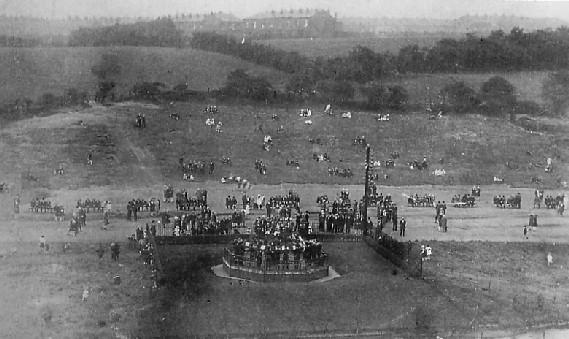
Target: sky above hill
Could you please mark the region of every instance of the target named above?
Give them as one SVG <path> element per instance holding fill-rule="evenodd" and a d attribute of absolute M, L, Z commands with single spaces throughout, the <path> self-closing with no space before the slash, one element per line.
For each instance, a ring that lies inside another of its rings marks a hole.
<path fill-rule="evenodd" d="M 450 19 L 469 14 L 474 15 L 511 15 L 533 17 L 554 17 L 569 20 L 569 0 L 348 0 L 234 0 L 0 0 L 0 14 L 11 15 L 25 15 L 45 17 L 88 16 L 102 16 L 155 17 L 169 14 L 184 13 L 202 13 L 222 11 L 232 13 L 240 17 L 247 17 L 263 11 L 304 8 L 317 8 L 328 9 L 332 12 L 337 12 L 340 17 L 352 16 L 373 17 L 387 16 L 392 17 L 422 17 L 438 19 Z"/>

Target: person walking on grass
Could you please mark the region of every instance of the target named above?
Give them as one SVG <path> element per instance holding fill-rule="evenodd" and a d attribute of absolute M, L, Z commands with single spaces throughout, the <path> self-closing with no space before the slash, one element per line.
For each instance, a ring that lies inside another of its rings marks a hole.
<path fill-rule="evenodd" d="M 39 243 L 40 251 L 44 253 L 47 253 L 49 249 L 49 245 L 47 243 L 46 237 L 43 235 L 41 235 Z"/>
<path fill-rule="evenodd" d="M 111 253 L 111 257 L 113 261 L 117 261 L 119 260 L 120 248 L 119 244 L 114 242 L 110 244 Z"/>
<path fill-rule="evenodd" d="M 439 230 L 442 230 L 442 232 L 447 232 L 447 218 L 445 214 L 442 214 L 439 220 Z"/>
<path fill-rule="evenodd" d="M 547 266 L 551 266 L 553 263 L 553 258 L 551 252 L 548 252 L 547 257 Z"/>
<path fill-rule="evenodd" d="M 523 235 L 525 239 L 528 239 L 527 232 L 528 234 L 528 230 L 526 225 L 524 225 L 523 231 Z"/>
<path fill-rule="evenodd" d="M 438 201 L 435 207 L 436 211 L 435 219 L 435 223 L 438 223 L 439 221 L 441 209 L 441 205 L 440 201 Z"/>
<path fill-rule="evenodd" d="M 399 230 L 400 228 L 399 234 L 400 232 L 400 237 L 405 237 L 406 225 L 406 221 L 404 217 L 402 217 L 400 221 Z"/>

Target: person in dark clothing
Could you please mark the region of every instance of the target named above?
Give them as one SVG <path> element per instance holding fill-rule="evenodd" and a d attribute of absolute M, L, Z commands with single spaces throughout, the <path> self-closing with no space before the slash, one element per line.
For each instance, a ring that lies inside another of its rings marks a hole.
<path fill-rule="evenodd" d="M 442 206 L 440 201 L 438 201 L 436 205 L 436 212 L 435 219 L 435 223 L 438 223 L 439 222 L 439 218 Z"/>
<path fill-rule="evenodd" d="M 397 231 L 398 216 L 397 215 L 397 208 L 398 207 L 394 206 L 392 212 L 392 221 L 394 229 L 394 231 Z"/>
<path fill-rule="evenodd" d="M 110 244 L 111 253 L 111 257 L 113 261 L 117 261 L 119 260 L 120 248 L 119 244 L 118 244 L 114 242 Z"/>
<path fill-rule="evenodd" d="M 402 217 L 400 221 L 400 236 L 403 237 L 405 236 L 406 226 L 406 221 L 404 217 Z"/>

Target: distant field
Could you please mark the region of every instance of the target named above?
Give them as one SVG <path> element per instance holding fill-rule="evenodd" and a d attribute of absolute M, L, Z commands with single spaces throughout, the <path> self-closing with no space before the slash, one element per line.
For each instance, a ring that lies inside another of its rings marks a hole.
<path fill-rule="evenodd" d="M 359 45 L 370 48 L 376 52 L 389 52 L 395 54 L 404 46 L 416 44 L 420 47 L 429 47 L 433 45 L 442 38 L 437 36 L 404 35 L 394 37 L 352 38 L 314 39 L 289 39 L 267 40 L 259 40 L 255 42 L 273 46 L 273 47 L 290 51 L 295 51 L 303 55 L 310 57 L 334 57 L 348 54 L 353 48 Z"/>
<path fill-rule="evenodd" d="M 90 70 L 100 59 L 102 54 L 109 52 L 118 53 L 121 63 L 121 80 L 118 84 L 119 93 L 127 93 L 134 83 L 144 81 L 159 81 L 171 86 L 187 82 L 192 90 L 201 90 L 214 89 L 223 86 L 228 74 L 239 67 L 253 74 L 265 76 L 274 86 L 280 87 L 287 77 L 284 73 L 269 68 L 256 65 L 226 55 L 190 49 L 122 47 L 110 48 L 76 48 L 0 48 L 0 102 L 25 97 L 35 99 L 48 92 L 59 95 L 69 88 L 75 88 L 93 94 L 97 89 L 97 80 Z"/>

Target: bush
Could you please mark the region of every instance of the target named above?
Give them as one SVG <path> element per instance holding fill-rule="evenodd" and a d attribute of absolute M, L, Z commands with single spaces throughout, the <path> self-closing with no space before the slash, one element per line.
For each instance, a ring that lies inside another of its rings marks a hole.
<path fill-rule="evenodd" d="M 408 101 L 408 94 L 406 90 L 402 86 L 396 85 L 397 86 L 392 86 L 388 88 L 388 93 L 386 103 L 387 107 L 393 109 L 400 110 L 404 108 Z"/>
<path fill-rule="evenodd" d="M 40 104 L 42 108 L 52 108 L 58 106 L 60 103 L 60 99 L 56 96 L 53 94 L 48 92 L 43 94 L 40 99 Z"/>
<path fill-rule="evenodd" d="M 516 99 L 514 95 L 514 86 L 509 83 L 508 81 L 503 78 L 498 76 L 494 76 L 482 84 L 480 95 L 482 102 L 481 109 L 482 107 L 482 112 L 488 115 L 501 116 L 512 112 L 516 105 Z"/>
<path fill-rule="evenodd" d="M 142 83 L 138 83 L 133 86 L 132 93 L 133 96 L 138 99 L 151 100 L 156 100 L 161 96 L 162 91 L 165 87 L 165 84 L 158 82 L 144 82 Z"/>
<path fill-rule="evenodd" d="M 367 107 L 371 109 L 389 108 L 392 109 L 399 110 L 404 108 L 408 101 L 408 94 L 404 87 L 398 85 L 386 87 L 378 85 L 374 85 L 362 88 L 362 92 L 367 98 Z"/>
<path fill-rule="evenodd" d="M 462 113 L 470 112 L 480 104 L 480 100 L 479 100 L 475 90 L 469 87 L 463 82 L 457 82 L 452 84 L 446 85 L 441 91 L 441 96 L 445 99 L 444 101 L 447 108 L 455 112 Z"/>
<path fill-rule="evenodd" d="M 264 77 L 253 77 L 248 75 L 244 70 L 239 69 L 229 73 L 226 84 L 222 90 L 225 95 L 248 98 L 255 100 L 268 100 L 273 90 L 269 82 Z"/>
<path fill-rule="evenodd" d="M 543 86 L 542 95 L 548 105 L 550 111 L 555 114 L 566 114 L 569 108 L 569 71 L 565 70 L 549 74 L 548 79 L 544 80 Z"/>

